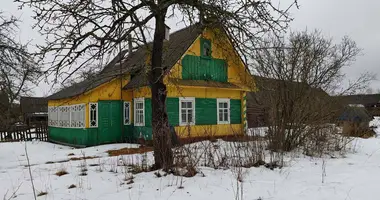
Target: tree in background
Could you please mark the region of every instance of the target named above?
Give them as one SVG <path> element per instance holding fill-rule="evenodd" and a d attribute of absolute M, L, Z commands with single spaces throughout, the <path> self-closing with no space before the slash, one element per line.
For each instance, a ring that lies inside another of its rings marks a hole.
<path fill-rule="evenodd" d="M 16 0 L 22 6 L 30 6 L 34 11 L 34 18 L 38 21 L 35 25 L 46 38 L 46 45 L 40 46 L 41 54 L 45 59 L 49 55 L 53 56 L 48 72 L 55 73 L 56 78 L 62 77 L 62 72 L 67 72 L 75 63 L 77 67 L 70 72 L 69 77 L 83 66 L 93 62 L 100 62 L 105 54 L 114 54 L 128 47 L 127 40 L 130 35 L 135 45 L 145 45 L 151 57 L 149 79 L 152 95 L 152 122 L 155 164 L 154 168 L 162 168 L 167 169 L 171 168 L 173 160 L 168 119 L 165 102 L 167 92 L 163 77 L 169 66 L 162 66 L 165 34 L 165 23 L 168 18 L 177 18 L 179 22 L 183 22 L 188 25 L 200 21 L 206 26 L 212 24 L 222 25 L 241 55 L 245 61 L 251 55 L 264 34 L 268 32 L 278 32 L 286 29 L 290 20 L 288 12 L 291 7 L 298 4 L 296 0 L 292 2 L 282 10 L 276 4 L 269 0 L 258 1 L 252 0 L 136 0 L 127 1 L 123 0 L 102 1 L 80 0 L 65 1 L 57 0 Z M 154 29 L 152 45 L 146 45 L 150 32 Z"/>
<path fill-rule="evenodd" d="M 18 101 L 20 96 L 29 94 L 31 84 L 35 82 L 40 75 L 40 71 L 37 64 L 33 61 L 33 56 L 28 52 L 27 45 L 21 43 L 17 41 L 15 36 L 16 34 L 18 20 L 16 18 L 12 17 L 7 18 L 0 13 L 0 97 L 0 110 L 2 114 L 0 117 L 0 123 L 3 127 L 1 128 L 8 128 L 12 122 L 18 117 L 20 113 L 16 113 L 15 103 Z"/>
<path fill-rule="evenodd" d="M 314 141 L 312 148 L 319 148 L 323 146 L 319 143 L 325 140 L 320 136 L 326 133 L 326 124 L 335 122 L 341 109 L 338 98 L 332 98 L 326 93 L 331 93 L 338 90 L 337 94 L 342 94 L 351 93 L 366 88 L 373 77 L 366 73 L 362 75 L 355 81 L 350 82 L 348 86 L 342 89 L 341 84 L 345 76 L 341 69 L 350 66 L 361 51 L 357 46 L 355 42 L 348 37 L 344 37 L 339 44 L 334 44 L 332 39 L 326 37 L 319 31 L 310 32 L 304 31 L 302 32 L 292 32 L 289 37 L 270 37 L 264 42 L 263 47 L 268 47 L 259 50 L 254 54 L 253 59 L 255 62 L 255 69 L 258 74 L 263 77 L 274 79 L 276 83 L 268 84 L 270 79 L 264 79 L 259 87 L 263 88 L 268 91 L 265 97 L 269 118 L 269 136 L 272 142 L 272 149 L 279 151 L 289 151 L 301 146 L 309 145 Z"/>

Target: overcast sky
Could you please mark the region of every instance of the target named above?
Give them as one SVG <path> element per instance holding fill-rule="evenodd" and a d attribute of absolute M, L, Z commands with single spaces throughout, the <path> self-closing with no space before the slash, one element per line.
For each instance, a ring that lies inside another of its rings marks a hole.
<path fill-rule="evenodd" d="M 380 18 L 380 0 L 299 0 L 300 9 L 292 9 L 291 12 L 294 20 L 291 24 L 291 30 L 320 29 L 325 35 L 333 37 L 338 43 L 343 36 L 347 35 L 357 42 L 358 46 L 363 49 L 363 55 L 359 57 L 353 66 L 345 69 L 348 78 L 354 79 L 362 73 L 367 71 L 375 74 L 379 74 L 380 79 L 380 24 L 377 22 Z M 42 38 L 37 31 L 32 29 L 33 20 L 31 17 L 33 11 L 26 9 L 18 10 L 18 5 L 11 0 L 1 0 L 1 9 L 5 15 L 14 15 L 22 20 L 20 27 L 20 40 L 24 42 L 30 41 L 34 44 L 43 42 Z M 43 96 L 50 93 L 50 87 L 48 83 L 41 82 L 34 92 L 34 96 Z M 380 81 L 374 81 L 371 87 L 375 90 L 380 89 Z M 171 26 L 173 32 L 179 28 Z M 291 0 L 281 0 L 281 3 L 285 3 Z"/>

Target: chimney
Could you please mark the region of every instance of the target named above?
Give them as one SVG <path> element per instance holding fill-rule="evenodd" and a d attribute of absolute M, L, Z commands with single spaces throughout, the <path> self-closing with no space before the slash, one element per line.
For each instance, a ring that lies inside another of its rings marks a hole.
<path fill-rule="evenodd" d="M 165 24 L 165 40 L 168 41 L 169 39 L 170 31 L 170 27 Z"/>

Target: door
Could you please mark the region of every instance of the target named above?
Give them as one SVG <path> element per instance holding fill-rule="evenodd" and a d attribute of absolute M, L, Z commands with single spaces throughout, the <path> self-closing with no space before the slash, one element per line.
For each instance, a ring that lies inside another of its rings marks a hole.
<path fill-rule="evenodd" d="M 121 142 L 122 140 L 122 136 L 121 132 L 122 126 L 121 109 L 122 111 L 121 102 L 119 101 L 99 101 L 99 132 L 98 139 L 99 144 L 110 143 Z"/>

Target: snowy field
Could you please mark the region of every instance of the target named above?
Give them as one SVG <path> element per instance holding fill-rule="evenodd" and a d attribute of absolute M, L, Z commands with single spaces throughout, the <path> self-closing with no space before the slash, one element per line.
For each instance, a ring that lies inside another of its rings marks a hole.
<path fill-rule="evenodd" d="M 158 177 L 152 172 L 135 174 L 132 184 L 130 177 L 122 163 L 139 163 L 143 159 L 143 155 L 132 155 L 120 157 L 109 157 L 105 151 L 127 147 L 136 147 L 136 145 L 126 144 L 105 145 L 83 149 L 78 149 L 42 142 L 26 142 L 36 194 L 45 194 L 36 199 L 67 200 L 146 200 L 159 199 L 166 200 L 170 199 L 223 200 L 237 200 L 236 169 L 217 170 L 204 167 L 199 168 L 201 172 L 194 177 L 188 178 L 171 175 Z M 380 176 L 380 138 L 375 138 L 354 140 L 351 145 L 353 151 L 347 153 L 344 157 L 320 159 L 302 156 L 291 157 L 284 168 L 271 170 L 263 167 L 243 169 L 242 192 L 243 198 L 239 193 L 239 199 L 256 200 L 357 200 L 375 200 L 380 198 L 379 182 Z M 34 199 L 25 150 L 25 143 L 0 143 L 0 198 L 6 199 L 29 200 Z M 70 158 L 79 158 L 84 156 L 93 158 L 84 160 L 70 160 Z M 69 173 L 60 177 L 55 174 L 60 171 L 66 171 Z M 147 159 L 152 162 L 152 154 L 148 152 Z M 219 144 L 226 143 L 218 140 Z M 71 185 L 76 188 L 68 189 Z M 379 124 L 379 120 L 373 123 Z"/>

